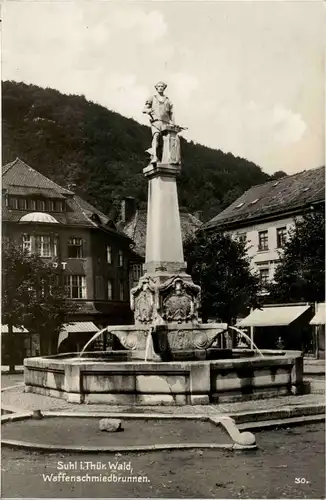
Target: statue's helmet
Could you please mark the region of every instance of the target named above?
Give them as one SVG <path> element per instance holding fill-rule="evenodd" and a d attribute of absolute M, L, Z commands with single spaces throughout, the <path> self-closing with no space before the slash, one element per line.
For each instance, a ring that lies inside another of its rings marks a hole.
<path fill-rule="evenodd" d="M 158 81 L 155 85 L 156 86 L 154 86 L 156 90 L 159 85 L 163 85 L 164 87 L 164 91 L 167 87 L 167 84 L 166 83 L 162 81 Z"/>

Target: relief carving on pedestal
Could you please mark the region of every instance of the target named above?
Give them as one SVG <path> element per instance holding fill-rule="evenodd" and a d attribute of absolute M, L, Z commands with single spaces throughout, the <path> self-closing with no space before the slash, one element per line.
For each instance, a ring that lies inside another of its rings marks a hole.
<path fill-rule="evenodd" d="M 131 308 L 134 312 L 134 316 L 135 322 L 146 324 L 151 323 L 153 319 L 154 315 L 155 289 L 154 285 L 149 278 L 145 276 L 146 277 L 141 278 L 138 285 L 130 290 L 130 304 Z"/>
<path fill-rule="evenodd" d="M 159 287 L 159 293 L 161 300 L 161 315 L 163 319 L 169 322 L 176 322 L 180 323 L 194 320 L 198 320 L 198 311 L 200 304 L 200 287 L 191 283 L 186 283 L 181 277 L 177 276 L 172 278 Z"/>

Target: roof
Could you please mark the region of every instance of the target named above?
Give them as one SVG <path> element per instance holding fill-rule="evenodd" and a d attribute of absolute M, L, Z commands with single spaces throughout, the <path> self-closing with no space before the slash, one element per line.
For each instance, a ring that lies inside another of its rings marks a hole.
<path fill-rule="evenodd" d="M 17 187 L 24 188 L 32 188 L 49 190 L 56 193 L 66 195 L 73 195 L 73 192 L 60 186 L 29 166 L 24 162 L 18 158 L 14 161 L 4 166 L 2 173 L 2 187 L 9 190 L 9 195 L 12 188 L 17 189 Z"/>
<path fill-rule="evenodd" d="M 253 187 L 248 190 L 234 202 L 205 225 L 206 228 L 233 226 L 246 224 L 250 220 L 255 219 L 260 219 L 303 210 L 314 204 L 323 203 L 325 199 L 325 166 L 305 171 L 289 176 L 267 182 Z"/>
<path fill-rule="evenodd" d="M 28 331 L 24 326 L 16 327 L 14 325 L 13 329 L 13 333 L 28 333 Z M 1 327 L 1 333 L 8 333 L 8 325 L 4 324 L 2 324 Z"/>
<path fill-rule="evenodd" d="M 147 209 L 137 209 L 133 217 L 126 223 L 118 223 L 118 227 L 135 242 L 134 252 L 143 257 L 145 257 L 146 240 L 147 216 Z M 182 237 L 184 242 L 197 230 L 202 226 L 202 222 L 195 217 L 184 210 L 180 210 L 180 218 Z"/>
<path fill-rule="evenodd" d="M 89 321 L 85 321 L 81 322 L 75 322 L 67 324 L 62 325 L 62 330 L 67 332 L 70 333 L 79 333 L 83 332 L 90 333 L 95 333 L 99 331 L 99 329 L 93 322 Z"/>
<path fill-rule="evenodd" d="M 290 305 L 288 306 L 283 306 L 267 307 L 260 309 L 256 309 L 251 312 L 247 317 L 241 320 L 237 323 L 237 327 L 257 327 L 280 326 L 286 326 L 290 324 L 308 310 L 311 307 L 308 305 Z"/>
<path fill-rule="evenodd" d="M 66 201 L 67 210 L 62 212 L 55 212 L 51 213 L 60 224 L 72 226 L 77 226 L 93 228 L 100 228 L 126 238 L 125 234 L 116 230 L 107 216 L 99 210 L 69 190 L 60 186 L 32 168 L 18 158 L 12 162 L 2 167 L 2 189 L 6 191 L 9 195 L 18 196 L 26 196 L 39 195 L 49 199 L 61 199 Z M 8 222 L 19 222 L 24 216 L 28 216 L 31 212 L 26 210 L 14 210 L 4 205 L 2 211 L 2 220 Z"/>

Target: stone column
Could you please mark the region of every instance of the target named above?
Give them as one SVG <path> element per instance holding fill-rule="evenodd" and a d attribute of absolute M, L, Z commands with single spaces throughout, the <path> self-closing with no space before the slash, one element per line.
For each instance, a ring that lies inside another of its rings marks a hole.
<path fill-rule="evenodd" d="M 148 275 L 161 283 L 168 277 L 176 274 L 185 273 L 186 265 L 184 260 L 178 200 L 176 179 L 181 169 L 180 165 L 172 165 L 160 163 L 156 165 L 150 165 L 143 170 L 144 175 L 148 178 L 149 182 L 148 189 L 148 201 L 147 224 L 145 269 Z"/>

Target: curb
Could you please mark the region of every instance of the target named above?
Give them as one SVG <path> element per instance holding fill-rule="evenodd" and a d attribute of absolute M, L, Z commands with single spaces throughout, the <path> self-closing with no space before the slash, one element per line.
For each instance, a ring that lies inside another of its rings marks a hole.
<path fill-rule="evenodd" d="M 1 392 L 2 392 L 18 388 L 19 387 L 21 387 L 25 385 L 23 381 L 22 383 L 20 383 L 10 386 L 2 388 L 1 387 Z"/>
<path fill-rule="evenodd" d="M 40 443 L 38 444 L 20 441 L 8 440 L 1 440 L 1 445 L 14 448 L 19 448 L 31 450 L 44 451 L 72 452 L 91 453 L 110 452 L 114 453 L 119 452 L 131 452 L 154 451 L 179 450 L 188 449 L 215 449 L 238 450 L 256 449 L 258 445 L 241 445 L 236 443 L 232 444 L 197 443 L 190 443 L 150 445 L 122 446 L 100 447 L 68 446 L 59 446 Z"/>
<path fill-rule="evenodd" d="M 256 449 L 257 447 L 254 435 L 250 432 L 240 432 L 233 419 L 225 415 L 212 417 L 203 415 L 184 415 L 180 418 L 175 415 L 168 415 L 164 414 L 163 418 L 173 420 L 192 420 L 207 421 L 221 428 L 233 442 L 232 444 L 202 443 L 187 443 L 144 445 L 112 446 L 99 447 L 85 446 L 70 446 L 27 442 L 19 440 L 9 440 L 5 439 L 1 440 L 2 445 L 10 447 L 23 448 L 31 450 L 50 451 L 94 453 L 103 452 L 126 452 L 171 450 L 176 449 L 180 450 L 185 449 L 222 449 L 235 450 Z M 72 414 L 68 412 L 52 412 L 48 411 L 41 414 L 50 418 L 66 417 L 75 418 L 81 417 L 88 418 L 93 418 L 104 417 L 103 413 L 96 413 L 80 412 Z M 1 416 L 1 423 L 12 422 L 33 418 L 33 412 L 26 412 Z M 161 415 L 145 414 L 139 415 L 135 418 L 142 419 L 161 419 Z M 134 414 L 113 414 L 113 417 L 121 416 L 126 419 L 134 419 Z M 106 417 L 112 417 L 112 414 L 106 414 Z"/>

